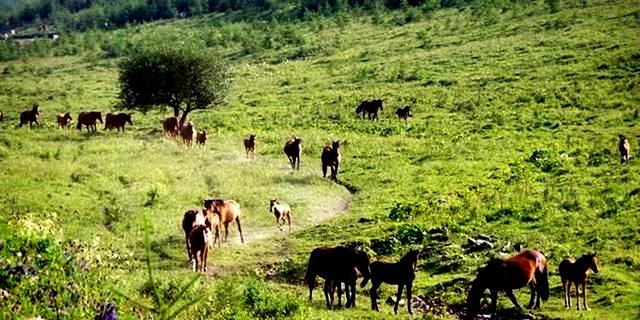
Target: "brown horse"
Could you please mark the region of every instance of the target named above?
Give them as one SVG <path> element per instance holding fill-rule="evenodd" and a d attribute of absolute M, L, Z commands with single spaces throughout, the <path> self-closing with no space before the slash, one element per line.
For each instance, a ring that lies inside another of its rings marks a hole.
<path fill-rule="evenodd" d="M 197 133 L 196 138 L 196 144 L 203 147 L 208 139 L 208 135 L 206 131 L 204 130 L 202 131 Z"/>
<path fill-rule="evenodd" d="M 409 106 L 403 106 L 405 107 L 397 108 L 395 112 L 399 120 L 399 121 L 404 120 L 405 123 L 407 123 L 408 117 L 412 117 L 411 107 Z"/>
<path fill-rule="evenodd" d="M 207 272 L 207 264 L 208 252 L 210 239 L 208 228 L 206 225 L 196 225 L 191 231 L 188 237 L 188 241 L 190 245 L 190 255 L 193 256 L 193 266 L 192 264 L 193 271 L 197 271 L 201 270 L 203 272 Z"/>
<path fill-rule="evenodd" d="M 339 165 L 341 161 L 341 154 L 339 150 L 339 141 L 337 140 L 332 142 L 332 146 L 325 146 L 322 151 L 321 155 L 322 169 L 323 173 L 323 177 L 326 177 L 327 167 L 331 167 L 331 179 L 337 182 L 337 176 Z"/>
<path fill-rule="evenodd" d="M 84 124 L 88 132 L 91 131 L 95 132 L 97 129 L 96 124 L 96 120 L 103 124 L 102 116 L 101 112 L 92 111 L 90 112 L 82 112 L 78 114 L 76 129 L 81 130 Z"/>
<path fill-rule="evenodd" d="M 628 140 L 624 135 L 620 134 L 619 137 L 618 145 L 618 149 L 620 154 L 620 160 L 622 164 L 626 164 L 629 163 L 630 147 L 629 141 Z"/>
<path fill-rule="evenodd" d="M 112 130 L 110 129 L 116 128 L 119 132 L 121 128 L 124 133 L 125 130 L 125 124 L 129 122 L 129 125 L 133 125 L 131 118 L 131 114 L 123 113 L 117 113 L 117 114 L 112 112 L 107 114 L 105 118 L 105 130 L 107 129 Z"/>
<path fill-rule="evenodd" d="M 214 231 L 215 238 L 213 242 L 209 241 L 210 247 L 217 241 L 219 243 L 220 239 L 219 234 L 219 229 L 218 216 L 210 212 L 207 208 L 212 200 L 205 200 L 203 203 L 203 208 L 201 212 L 197 209 L 189 209 L 184 214 L 182 222 L 182 227 L 185 234 L 185 239 L 188 256 L 190 262 L 192 259 L 191 248 L 189 240 L 189 236 L 195 226 L 204 224 L 210 232 Z"/>
<path fill-rule="evenodd" d="M 559 268 L 563 289 L 565 308 L 571 308 L 571 299 L 570 294 L 571 288 L 571 284 L 574 283 L 576 288 L 577 310 L 580 310 L 580 297 L 579 286 L 582 286 L 582 297 L 584 310 L 589 310 L 586 299 L 586 286 L 590 268 L 595 273 L 599 273 L 599 268 L 597 262 L 596 253 L 588 253 L 575 260 L 566 258 L 560 263 Z"/>
<path fill-rule="evenodd" d="M 342 303 L 342 283 L 346 284 L 345 285 L 345 293 L 347 301 L 345 307 L 350 309 L 352 301 L 355 305 L 355 297 L 351 293 L 355 293 L 356 289 L 356 285 L 358 274 L 357 270 L 355 267 L 350 274 L 346 277 L 344 282 L 340 282 L 339 280 L 332 281 L 326 280 L 325 283 L 325 290 L 327 290 L 326 286 L 330 286 L 330 304 L 333 305 L 334 299 L 334 294 L 337 288 L 338 298 L 338 306 L 341 307 Z M 353 300 L 349 298 L 353 298 Z"/>
<path fill-rule="evenodd" d="M 240 206 L 236 201 L 232 200 L 213 199 L 207 204 L 206 209 L 214 213 L 218 216 L 219 223 L 224 226 L 225 230 L 225 242 L 229 241 L 228 240 L 228 227 L 231 222 L 235 221 L 237 225 L 241 240 L 241 243 L 244 243 L 244 239 L 242 231 L 241 217 L 241 213 Z"/>
<path fill-rule="evenodd" d="M 58 126 L 62 129 L 68 129 L 69 127 L 69 125 L 72 120 L 70 113 L 66 113 L 64 114 L 58 114 L 57 116 L 57 120 Z"/>
<path fill-rule="evenodd" d="M 315 286 L 315 279 L 317 275 L 325 280 L 324 293 L 328 309 L 332 307 L 330 297 L 334 280 L 336 283 L 345 282 L 350 283 L 353 279 L 353 272 L 355 267 L 363 276 L 363 280 L 360 287 L 364 287 L 370 278 L 371 273 L 369 267 L 369 258 L 366 252 L 341 246 L 333 248 L 327 247 L 315 248 L 310 255 L 307 268 L 304 279 L 309 288 L 309 301 L 312 301 L 312 293 Z M 350 306 L 355 306 L 356 291 L 354 282 L 354 286 L 351 291 L 351 296 L 347 296 L 347 304 Z"/>
<path fill-rule="evenodd" d="M 176 137 L 180 130 L 179 122 L 179 118 L 177 117 L 169 117 L 163 120 L 163 128 L 165 136 L 170 137 Z"/>
<path fill-rule="evenodd" d="M 467 316 L 471 317 L 477 314 L 480 310 L 480 299 L 486 289 L 490 290 L 492 303 L 491 308 L 492 312 L 496 311 L 497 296 L 499 291 L 504 291 L 510 299 L 517 309 L 521 309 L 512 291 L 514 289 L 518 289 L 528 285 L 531 290 L 531 296 L 527 308 L 533 307 L 535 302 L 535 308 L 540 309 L 540 299 L 546 301 L 549 296 L 548 269 L 545 257 L 540 251 L 530 250 L 526 250 L 508 259 L 493 259 L 484 267 L 480 269 L 476 278 L 473 283 L 468 295 L 467 302 Z"/>
<path fill-rule="evenodd" d="M 188 122 L 185 126 L 181 128 L 180 132 L 180 136 L 181 136 L 183 141 L 187 146 L 191 146 L 193 142 L 193 141 L 196 137 L 197 132 L 191 121 L 188 121 Z"/>
<path fill-rule="evenodd" d="M 288 204 L 280 204 L 276 198 L 272 198 L 270 201 L 270 210 L 274 215 L 276 219 L 277 227 L 282 231 L 283 231 L 282 227 L 286 221 L 288 223 L 289 233 L 291 233 L 291 210 Z"/>
<path fill-rule="evenodd" d="M 40 125 L 39 124 L 38 120 L 40 115 L 39 111 L 39 106 L 38 104 L 34 104 L 32 108 L 24 110 L 20 115 L 20 122 L 19 127 L 21 127 L 28 122 L 31 128 L 34 122 L 38 125 Z"/>
<path fill-rule="evenodd" d="M 415 276 L 419 251 L 417 250 L 411 250 L 396 263 L 381 261 L 374 262 L 370 265 L 372 286 L 370 290 L 371 306 L 373 310 L 378 311 L 377 296 L 377 290 L 382 283 L 394 284 L 398 285 L 396 300 L 393 313 L 397 314 L 399 303 L 402 295 L 403 287 L 406 286 L 408 313 L 412 314 L 411 304 L 413 283 Z"/>
<path fill-rule="evenodd" d="M 290 164 L 294 170 L 299 170 L 300 160 L 301 155 L 302 151 L 302 138 L 297 136 L 292 139 L 288 140 L 285 144 L 284 148 L 284 152 L 287 156 L 290 162 Z"/>
<path fill-rule="evenodd" d="M 364 119 L 366 111 L 369 120 L 379 120 L 378 115 L 378 110 L 383 111 L 384 103 L 384 99 L 376 99 L 372 100 L 365 100 L 361 102 L 355 110 L 356 114 L 362 113 L 362 118 Z"/>
<path fill-rule="evenodd" d="M 255 147 L 256 143 L 254 134 L 251 134 L 248 139 L 244 139 L 244 145 L 247 159 L 248 158 L 255 158 Z"/>

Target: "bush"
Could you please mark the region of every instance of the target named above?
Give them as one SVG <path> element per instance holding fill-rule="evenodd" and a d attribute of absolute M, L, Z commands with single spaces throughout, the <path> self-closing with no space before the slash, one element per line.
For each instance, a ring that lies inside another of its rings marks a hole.
<path fill-rule="evenodd" d="M 267 286 L 263 281 L 253 280 L 248 283 L 244 292 L 244 303 L 254 317 L 261 319 L 281 319 L 293 315 L 300 307 L 300 301 L 287 293 L 277 292 Z"/>
<path fill-rule="evenodd" d="M 371 249 L 378 255 L 389 255 L 393 253 L 398 251 L 401 247 L 401 243 L 395 236 L 390 236 L 385 238 L 379 239 L 373 239 L 371 242 Z"/>
<path fill-rule="evenodd" d="M 396 233 L 396 237 L 403 245 L 414 244 L 421 244 L 424 240 L 427 235 L 427 231 L 423 230 L 421 226 L 416 224 L 404 224 L 397 228 Z"/>
<path fill-rule="evenodd" d="M 422 215 L 426 213 L 427 209 L 426 205 L 420 202 L 415 201 L 406 203 L 395 202 L 388 215 L 388 218 L 395 221 L 404 221 L 409 219 L 415 216 Z"/>

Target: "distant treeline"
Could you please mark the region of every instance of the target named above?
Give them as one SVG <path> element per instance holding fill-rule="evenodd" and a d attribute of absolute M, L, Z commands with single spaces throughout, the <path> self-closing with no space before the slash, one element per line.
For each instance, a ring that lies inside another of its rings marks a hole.
<path fill-rule="evenodd" d="M 0 31 L 5 32 L 10 29 L 42 23 L 47 23 L 63 29 L 81 31 L 93 28 L 112 28 L 134 23 L 172 18 L 179 16 L 193 16 L 205 13 L 244 10 L 267 11 L 292 18 L 304 16 L 305 12 L 316 12 L 331 13 L 352 8 L 361 8 L 365 10 L 388 9 L 397 9 L 405 7 L 427 7 L 431 9 L 470 6 L 498 6 L 518 2 L 524 2 L 528 0 L 38 0 L 16 1 L 0 0 Z"/>

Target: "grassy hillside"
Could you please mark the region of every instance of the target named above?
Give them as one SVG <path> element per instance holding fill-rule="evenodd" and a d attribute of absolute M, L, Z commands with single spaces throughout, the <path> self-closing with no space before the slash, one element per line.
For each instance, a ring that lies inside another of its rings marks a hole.
<path fill-rule="evenodd" d="M 81 54 L 0 63 L 0 110 L 7 114 L 0 126 L 0 211 L 3 242 L 27 228 L 20 217 L 33 215 L 53 220 L 52 233 L 64 249 L 74 238 L 90 248 L 77 256 L 91 261 L 85 273 L 103 280 L 88 283 L 86 309 L 74 315 L 84 318 L 101 303 L 114 298 L 126 318 L 148 315 L 131 303 L 111 296 L 110 286 L 150 301 L 144 266 L 143 229 L 145 218 L 151 221 L 152 264 L 165 296 L 175 296 L 176 285 L 192 275 L 186 261 L 180 221 L 184 210 L 211 196 L 234 198 L 242 204 L 249 242 L 240 246 L 235 228 L 230 235 L 232 243 L 210 253 L 210 273 L 191 294 L 206 296 L 205 301 L 186 311 L 189 318 L 258 318 L 291 316 L 301 318 L 391 318 L 391 307 L 382 304 L 380 314 L 369 311 L 368 295 L 361 289 L 356 310 L 326 311 L 318 289 L 312 304 L 305 302 L 307 291 L 300 280 L 312 247 L 360 241 L 374 258 L 396 259 L 413 246 L 425 249 L 414 291 L 434 307 L 423 317 L 455 317 L 478 267 L 494 257 L 512 254 L 512 244 L 543 250 L 550 261 L 552 298 L 534 316 L 567 319 L 629 319 L 637 316 L 640 298 L 640 256 L 638 134 L 640 95 L 640 14 L 638 1 L 595 2 L 565 7 L 553 15 L 541 4 L 509 11 L 442 10 L 434 12 L 410 11 L 364 15 L 339 14 L 331 18 L 315 16 L 298 23 L 264 23 L 230 22 L 223 15 L 152 24 L 106 33 L 86 33 L 60 45 L 71 47 L 87 41 Z M 54 127 L 56 113 L 92 109 L 109 111 L 118 96 L 116 59 L 105 58 L 134 43 L 192 41 L 215 49 L 233 64 L 234 85 L 227 107 L 192 115 L 195 125 L 210 131 L 210 141 L 205 149 L 189 149 L 161 136 L 161 113 L 134 114 L 134 126 L 125 133 L 62 131 Z M 591 276 L 588 297 L 592 311 L 564 310 L 557 267 L 563 258 L 597 250 L 602 272 Z M 343 186 L 321 178 L 319 151 L 333 139 L 341 139 L 344 161 L 339 176 Z M 15 290 L 2 311 L 7 318 L 11 309 L 19 316 L 56 315 L 49 300 L 15 302 L 29 293 Z M 288 237 L 277 232 L 267 205 L 273 195 L 293 205 L 294 233 Z M 300 172 L 291 172 L 281 147 L 291 135 L 303 136 L 305 147 Z M 378 122 L 362 121 L 352 110 L 366 97 L 385 97 L 386 106 Z M 32 129 L 16 127 L 19 112 L 35 101 L 41 103 L 43 126 Z M 465 252 L 466 239 L 480 234 L 495 238 L 494 249 L 472 253 Z M 632 158 L 630 165 L 619 165 L 616 143 L 618 133 L 631 138 Z M 258 135 L 257 160 L 244 159 L 241 140 L 250 133 Z M 414 115 L 407 126 L 397 120 L 392 110 L 403 104 L 413 105 Z M 8 264 L 22 259 L 4 249 L 0 254 Z M 431 236 L 436 228 L 447 232 L 446 242 Z M 381 302 L 396 290 L 383 285 Z M 517 292 L 522 305 L 528 297 L 527 288 Z M 512 309 L 510 301 L 502 296 L 499 306 Z M 374 221 L 360 223 L 362 216 Z"/>

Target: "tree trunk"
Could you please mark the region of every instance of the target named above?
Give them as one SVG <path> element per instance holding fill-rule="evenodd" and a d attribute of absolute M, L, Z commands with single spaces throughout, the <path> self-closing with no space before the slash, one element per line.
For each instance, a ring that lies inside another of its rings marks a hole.
<path fill-rule="evenodd" d="M 180 119 L 179 126 L 180 124 L 180 128 L 182 128 L 185 122 L 187 121 L 188 117 L 189 110 L 185 110 Z"/>
<path fill-rule="evenodd" d="M 171 108 L 173 108 L 174 116 L 174 117 L 178 117 L 179 115 L 179 106 L 177 105 L 175 105 Z"/>

